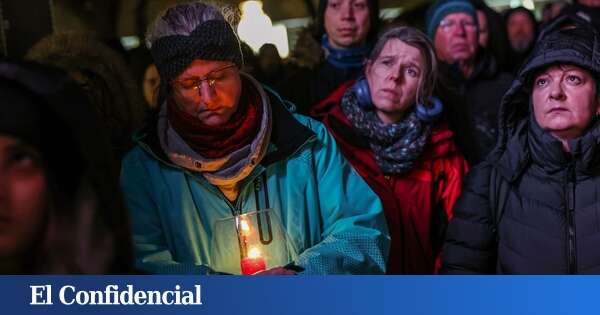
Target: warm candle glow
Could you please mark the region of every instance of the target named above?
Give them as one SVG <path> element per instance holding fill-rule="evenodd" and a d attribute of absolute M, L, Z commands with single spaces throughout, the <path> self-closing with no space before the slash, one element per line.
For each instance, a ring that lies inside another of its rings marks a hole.
<path fill-rule="evenodd" d="M 250 231 L 250 227 L 246 219 L 241 219 L 240 224 L 240 228 L 242 232 L 248 232 Z"/>
<path fill-rule="evenodd" d="M 252 247 L 248 252 L 248 258 L 255 259 L 255 258 L 259 258 L 261 255 L 261 253 L 259 249 L 255 247 Z"/>

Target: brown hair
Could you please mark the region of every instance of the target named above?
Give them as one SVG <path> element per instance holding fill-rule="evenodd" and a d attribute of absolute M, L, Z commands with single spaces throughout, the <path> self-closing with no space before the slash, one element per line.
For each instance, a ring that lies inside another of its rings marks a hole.
<path fill-rule="evenodd" d="M 425 68 L 421 75 L 418 87 L 417 86 L 416 102 L 420 104 L 425 104 L 430 96 L 432 96 L 437 76 L 437 60 L 433 46 L 429 38 L 422 32 L 415 28 L 406 26 L 391 26 L 385 30 L 380 34 L 368 59 L 369 64 L 373 62 L 378 58 L 386 43 L 392 39 L 397 39 L 419 50 L 425 61 Z"/>

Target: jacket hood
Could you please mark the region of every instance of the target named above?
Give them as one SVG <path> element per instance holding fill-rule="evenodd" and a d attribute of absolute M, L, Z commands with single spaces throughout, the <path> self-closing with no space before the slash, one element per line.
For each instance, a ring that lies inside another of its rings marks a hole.
<path fill-rule="evenodd" d="M 531 87 L 533 76 L 537 71 L 554 64 L 570 64 L 578 66 L 591 72 L 596 79 L 600 76 L 600 49 L 598 33 L 591 24 L 584 20 L 575 16 L 564 16 L 556 20 L 542 31 L 532 53 L 520 69 L 517 76 L 502 100 L 499 112 L 499 132 L 496 146 L 487 158 L 490 162 L 499 161 L 507 148 L 511 146 L 511 138 L 527 133 L 527 125 L 530 118 L 530 103 Z M 600 128 L 596 126 L 586 134 L 591 135 L 599 133 L 592 130 Z M 512 166 L 517 167 L 518 161 L 511 161 Z"/>

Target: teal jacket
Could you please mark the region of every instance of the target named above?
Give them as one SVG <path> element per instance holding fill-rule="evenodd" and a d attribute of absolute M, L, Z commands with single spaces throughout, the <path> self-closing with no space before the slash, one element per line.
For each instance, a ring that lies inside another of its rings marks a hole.
<path fill-rule="evenodd" d="M 155 122 L 136 136 L 137 146 L 125 156 L 122 167 L 122 186 L 131 215 L 137 268 L 148 273 L 209 274 L 220 271 L 213 267 L 210 246 L 215 222 L 232 216 L 232 211 L 251 212 L 266 200 L 254 191 L 259 178 L 265 178 L 268 205 L 280 220 L 289 245 L 289 262 L 304 268 L 303 274 L 384 274 L 390 241 L 381 204 L 378 197 L 342 157 L 332 137 L 323 125 L 306 117 L 290 113 L 276 93 L 268 92 L 272 111 L 272 132 L 268 152 L 261 162 L 241 184 L 240 194 L 235 203 L 229 202 L 219 190 L 204 179 L 202 175 L 173 165 L 160 147 Z"/>

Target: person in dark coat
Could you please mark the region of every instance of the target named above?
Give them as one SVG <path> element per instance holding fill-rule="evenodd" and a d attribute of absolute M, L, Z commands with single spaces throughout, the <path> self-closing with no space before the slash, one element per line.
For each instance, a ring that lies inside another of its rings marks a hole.
<path fill-rule="evenodd" d="M 320 0 L 319 5 L 315 38 L 303 37 L 307 40 L 316 40 L 320 42 L 321 56 L 316 65 L 297 69 L 290 77 L 285 85 L 278 90 L 281 95 L 295 104 L 299 113 L 306 114 L 312 106 L 322 100 L 343 83 L 351 79 L 355 79 L 361 74 L 364 62 L 376 37 L 379 27 L 379 5 L 378 0 Z M 314 45 L 298 42 L 297 45 L 310 46 Z"/>
<path fill-rule="evenodd" d="M 445 122 L 437 120 L 442 112 L 442 104 L 431 95 L 435 81 L 437 63 L 431 42 L 423 33 L 412 27 L 395 26 L 390 28 L 381 34 L 367 62 L 364 78 L 344 84 L 323 101 L 315 106 L 310 114 L 324 123 L 335 139 L 345 157 L 382 200 L 392 242 L 387 272 L 391 274 L 433 274 L 439 267 L 439 255 L 454 203 L 460 194 L 467 167 L 463 157 L 454 144 L 452 134 Z"/>
<path fill-rule="evenodd" d="M 519 7 L 508 10 L 504 14 L 504 18 L 506 29 L 510 43 L 511 51 L 510 56 L 511 66 L 508 70 L 512 73 L 516 73 L 531 52 L 535 43 L 538 31 L 537 22 L 533 13 L 529 10 L 523 7 Z"/>
<path fill-rule="evenodd" d="M 103 126 L 83 91 L 62 72 L 35 64 L 0 61 L 0 170 L 0 274 L 64 274 L 68 273 L 85 274 L 128 273 L 133 271 L 133 254 L 127 212 L 122 200 L 118 183 L 118 171 L 113 163 L 108 137 L 103 131 Z"/>
<path fill-rule="evenodd" d="M 493 147 L 496 139 L 497 129 L 497 113 L 502 96 L 508 88 L 513 76 L 500 71 L 496 61 L 492 55 L 479 48 L 478 39 L 478 28 L 475 8 L 466 0 L 438 0 L 430 9 L 427 14 L 427 31 L 429 36 L 433 41 L 437 56 L 440 61 L 438 83 L 435 93 L 442 101 L 445 106 L 445 110 L 450 128 L 454 132 L 457 145 L 471 166 L 480 162 Z"/>
<path fill-rule="evenodd" d="M 475 8 L 477 12 L 479 32 L 479 38 L 480 48 L 484 53 L 492 55 L 500 69 L 505 70 L 511 65 L 510 54 L 510 46 L 506 32 L 504 20 L 501 14 L 497 12 L 486 4 L 484 0 L 468 0 Z M 487 35 L 485 32 L 487 29 Z"/>
<path fill-rule="evenodd" d="M 259 50 L 257 66 L 255 74 L 256 79 L 263 84 L 264 84 L 277 91 L 278 91 L 283 84 L 287 83 L 288 70 L 279 54 L 277 47 L 271 43 L 265 43 Z"/>
<path fill-rule="evenodd" d="M 500 115 L 500 131 L 497 144 L 486 160 L 469 173 L 464 190 L 454 209 L 454 218 L 450 223 L 442 256 L 442 273 L 550 274 L 600 273 L 600 231 L 597 226 L 600 213 L 598 190 L 600 183 L 600 92 L 598 88 L 600 69 L 599 35 L 589 23 L 576 17 L 561 17 L 551 24 L 541 34 L 532 54 L 503 99 Z"/>
<path fill-rule="evenodd" d="M 567 6 L 560 11 L 560 15 L 576 15 L 581 18 L 593 24 L 596 30 L 600 31 L 600 2 L 593 0 L 574 0 L 572 4 Z"/>

